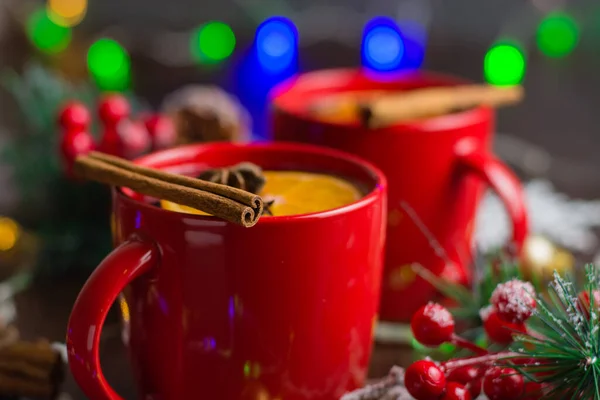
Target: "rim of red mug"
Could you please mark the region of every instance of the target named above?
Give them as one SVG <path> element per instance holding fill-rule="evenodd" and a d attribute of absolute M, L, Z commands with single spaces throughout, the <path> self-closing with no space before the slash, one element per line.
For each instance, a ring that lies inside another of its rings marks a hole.
<path fill-rule="evenodd" d="M 162 159 L 166 160 L 175 158 L 172 154 L 204 148 L 206 152 L 212 149 L 234 148 L 232 147 L 265 149 L 316 154 L 326 157 L 341 159 L 345 162 L 354 164 L 362 169 L 372 178 L 373 188 L 361 198 L 349 204 L 335 208 L 313 213 L 278 216 L 270 216 L 259 219 L 258 224 L 271 224 L 297 222 L 318 218 L 326 218 L 335 217 L 360 208 L 368 206 L 377 201 L 381 192 L 387 189 L 387 179 L 382 171 L 371 163 L 359 157 L 337 150 L 319 146 L 287 142 L 251 143 L 246 144 L 230 142 L 212 142 L 179 146 L 169 149 L 158 151 L 141 157 L 134 160 L 135 163 L 145 166 L 150 166 Z M 193 214 L 168 210 L 133 198 L 129 195 L 123 192 L 122 188 L 112 188 L 122 201 L 144 209 L 150 209 L 154 212 L 162 213 L 166 216 L 178 219 L 182 218 L 209 221 L 225 221 L 214 216 Z"/>
<path fill-rule="evenodd" d="M 389 81 L 410 80 L 412 76 L 420 76 L 430 80 L 446 81 L 448 85 L 471 84 L 475 82 L 454 75 L 428 71 L 401 71 L 393 73 L 378 73 L 362 68 L 336 68 L 334 69 L 322 69 L 299 74 L 285 80 L 278 84 L 270 91 L 268 96 L 272 108 L 305 122 L 318 123 L 318 124 L 355 130 L 364 130 L 364 128 L 358 121 L 350 122 L 331 121 L 314 116 L 307 111 L 296 110 L 283 107 L 279 104 L 278 100 L 289 92 L 295 89 L 304 94 L 311 93 L 312 89 L 306 90 L 298 89 L 298 79 L 322 79 L 330 74 L 335 75 L 337 80 L 345 76 L 350 77 L 361 75 L 368 77 L 370 75 L 384 77 L 379 81 L 384 82 Z M 397 123 L 376 128 L 369 128 L 370 132 L 374 133 L 382 131 L 397 130 L 398 134 L 412 132 L 426 132 L 441 131 L 460 128 L 482 122 L 490 118 L 493 114 L 493 109 L 488 106 L 482 105 L 464 111 L 417 120 Z M 338 90 L 334 88 L 331 93 L 343 93 L 343 90 Z M 423 86 L 424 87 L 433 87 L 441 85 Z"/>

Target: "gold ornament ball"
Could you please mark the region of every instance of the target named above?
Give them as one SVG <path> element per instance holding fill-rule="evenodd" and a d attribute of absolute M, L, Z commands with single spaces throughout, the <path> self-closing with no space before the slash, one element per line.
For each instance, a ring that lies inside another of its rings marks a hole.
<path fill-rule="evenodd" d="M 522 263 L 525 275 L 535 275 L 544 279 L 551 279 L 555 271 L 562 275 L 573 272 L 575 261 L 574 255 L 564 249 L 559 248 L 546 238 L 540 235 L 530 235 L 527 239 L 524 245 L 522 256 Z"/>
<path fill-rule="evenodd" d="M 13 220 L 9 218 L 5 217 L 0 217 L 0 252 L 5 252 L 9 251 L 14 248 L 17 243 L 19 239 L 21 234 L 21 230 L 18 224 Z"/>
<path fill-rule="evenodd" d="M 4 280 L 16 273 L 29 268 L 34 265 L 39 252 L 39 242 L 38 238 L 25 230 L 15 221 L 8 217 L 0 216 L 0 281 Z"/>

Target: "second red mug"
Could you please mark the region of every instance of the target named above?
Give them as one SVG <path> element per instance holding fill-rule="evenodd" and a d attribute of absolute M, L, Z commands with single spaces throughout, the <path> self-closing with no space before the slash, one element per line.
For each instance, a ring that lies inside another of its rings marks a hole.
<path fill-rule="evenodd" d="M 272 123 L 273 135 L 276 140 L 293 141 L 322 145 L 353 153 L 371 161 L 384 171 L 389 181 L 389 207 L 385 270 L 382 285 L 381 320 L 407 323 L 416 309 L 436 297 L 435 289 L 415 274 L 412 264 L 419 263 L 437 275 L 455 281 L 468 282 L 472 276 L 469 268 L 477 205 L 486 186 L 493 188 L 503 201 L 512 220 L 514 250 L 519 251 L 528 231 L 527 217 L 520 183 L 510 170 L 494 156 L 490 149 L 494 126 L 494 111 L 487 107 L 479 107 L 453 114 L 375 129 L 364 129 L 358 120 L 345 122 L 324 120 L 312 112 L 314 105 L 329 96 L 346 92 L 399 91 L 425 87 L 458 85 L 466 82 L 450 77 L 428 73 L 409 73 L 383 79 L 379 76 L 360 70 L 324 70 L 300 75 L 276 87 L 272 93 Z"/>
<path fill-rule="evenodd" d="M 229 166 L 244 161 L 256 163 L 266 169 L 312 171 L 343 176 L 365 188 L 365 197 L 341 208 L 311 214 L 261 218 L 253 228 L 245 228 L 211 217 L 169 211 L 133 197 L 119 188 L 113 191 L 114 238 L 117 247 L 97 268 L 79 294 L 69 320 L 67 342 L 70 369 L 86 395 L 93 400 L 111 400 L 120 399 L 104 378 L 99 361 L 100 334 L 108 310 L 121 292 L 120 302 L 124 323 L 124 335 L 141 400 L 234 400 L 249 399 L 292 400 L 337 400 L 346 392 L 362 385 L 367 372 L 379 297 L 385 238 L 386 200 L 386 179 L 378 169 L 354 156 L 328 149 L 296 144 L 239 145 L 225 143 L 182 147 L 156 153 L 136 161 L 143 165 L 181 173 L 196 173 L 203 169 Z"/>

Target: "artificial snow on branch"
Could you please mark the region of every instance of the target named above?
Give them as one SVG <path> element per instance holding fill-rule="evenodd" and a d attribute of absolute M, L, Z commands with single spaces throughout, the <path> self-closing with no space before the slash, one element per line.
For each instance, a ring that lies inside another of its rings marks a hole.
<path fill-rule="evenodd" d="M 600 226 L 600 200 L 591 201 L 570 199 L 567 195 L 556 191 L 549 181 L 536 179 L 526 184 L 524 188 L 530 220 L 531 232 L 545 236 L 560 245 L 568 249 L 587 253 L 592 252 L 598 243 L 598 239 L 592 229 Z M 510 233 L 509 220 L 505 209 L 499 198 L 494 193 L 488 193 L 480 206 L 477 217 L 476 234 L 477 246 L 485 252 L 501 247 L 508 240 Z"/>

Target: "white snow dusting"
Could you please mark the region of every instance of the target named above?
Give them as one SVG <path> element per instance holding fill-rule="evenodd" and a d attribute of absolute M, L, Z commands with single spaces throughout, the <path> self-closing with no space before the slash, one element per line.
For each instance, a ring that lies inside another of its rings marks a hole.
<path fill-rule="evenodd" d="M 594 250 L 598 240 L 592 229 L 600 226 L 600 201 L 574 200 L 562 193 L 557 192 L 551 183 L 545 180 L 534 180 L 524 185 L 525 196 L 530 219 L 530 228 L 532 233 L 539 234 L 547 237 L 561 246 L 575 251 L 590 252 Z M 509 240 L 511 229 L 507 213 L 499 198 L 493 192 L 488 192 L 480 205 L 476 223 L 476 243 L 484 252 L 496 249 L 500 247 Z"/>

